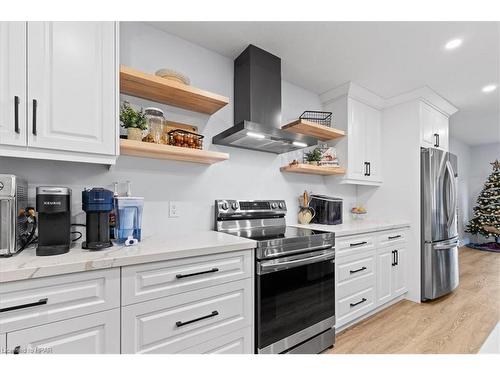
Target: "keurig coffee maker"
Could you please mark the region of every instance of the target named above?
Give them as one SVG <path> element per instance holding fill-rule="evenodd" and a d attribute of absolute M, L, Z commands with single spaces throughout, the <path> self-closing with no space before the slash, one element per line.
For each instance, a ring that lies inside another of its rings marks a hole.
<path fill-rule="evenodd" d="M 86 189 L 82 191 L 82 208 L 86 213 L 86 241 L 82 243 L 82 248 L 92 250 L 98 250 L 113 246 L 110 240 L 109 217 L 110 213 L 113 209 L 113 192 L 102 188 L 94 188 L 89 190 Z"/>
<path fill-rule="evenodd" d="M 64 187 L 36 187 L 36 210 L 38 214 L 38 246 L 36 250 L 36 256 L 56 255 L 65 253 L 69 251 L 71 242 L 71 189 Z"/>

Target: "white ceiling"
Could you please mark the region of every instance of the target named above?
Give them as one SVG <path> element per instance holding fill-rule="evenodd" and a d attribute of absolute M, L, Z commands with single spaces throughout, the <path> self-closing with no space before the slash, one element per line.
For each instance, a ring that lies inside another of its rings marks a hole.
<path fill-rule="evenodd" d="M 469 144 L 474 145 L 500 141 L 499 90 L 486 95 L 480 91 L 483 86 L 490 83 L 500 84 L 500 23 L 496 22 L 152 22 L 156 27 L 231 58 L 235 58 L 249 44 L 254 44 L 282 58 L 282 75 L 284 79 L 319 94 L 348 81 L 352 81 L 386 98 L 390 97 L 427 85 L 458 107 L 460 111 L 452 117 L 451 135 Z M 456 50 L 446 51 L 443 45 L 452 38 L 463 38 L 463 45 Z"/>

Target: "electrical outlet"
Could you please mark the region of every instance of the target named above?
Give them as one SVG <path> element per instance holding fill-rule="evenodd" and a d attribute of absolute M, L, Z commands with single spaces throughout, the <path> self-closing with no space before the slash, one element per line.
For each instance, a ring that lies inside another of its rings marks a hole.
<path fill-rule="evenodd" d="M 175 201 L 170 201 L 169 204 L 169 217 L 173 218 L 181 216 L 180 215 L 179 209 L 180 203 L 181 202 Z"/>

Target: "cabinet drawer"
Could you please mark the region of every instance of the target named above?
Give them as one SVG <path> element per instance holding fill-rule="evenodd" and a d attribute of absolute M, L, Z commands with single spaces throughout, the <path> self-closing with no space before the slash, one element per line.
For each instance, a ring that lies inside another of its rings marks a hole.
<path fill-rule="evenodd" d="M 122 353 L 175 353 L 250 325 L 253 319 L 253 306 L 252 291 L 253 279 L 248 278 L 224 284 L 131 305 L 122 308 Z"/>
<path fill-rule="evenodd" d="M 338 300 L 337 315 L 337 328 L 349 322 L 358 317 L 371 310 L 375 307 L 375 287 L 371 287 L 355 294 Z"/>
<path fill-rule="evenodd" d="M 342 237 L 337 238 L 335 247 L 337 259 L 340 256 L 345 256 L 364 253 L 371 250 L 375 250 L 375 246 L 376 236 L 373 234 L 364 234 L 366 235 L 361 235 Z"/>
<path fill-rule="evenodd" d="M 126 305 L 194 290 L 240 279 L 251 277 L 253 264 L 252 250 L 238 252 L 229 254 L 226 253 L 176 260 L 124 267 L 122 271 L 122 304 Z"/>
<path fill-rule="evenodd" d="M 337 287 L 336 292 L 337 299 L 342 299 L 352 295 L 356 294 L 361 291 L 365 290 L 369 288 L 376 288 L 376 276 L 374 272 L 358 277 L 355 279 L 349 280 L 342 283 L 337 283 Z"/>
<path fill-rule="evenodd" d="M 384 232 L 379 234 L 377 244 L 378 242 L 378 247 L 383 247 L 390 246 L 394 244 L 400 244 L 404 242 L 406 242 L 406 229 L 403 228 L 403 229 L 391 231 Z"/>
<path fill-rule="evenodd" d="M 0 332 L 6 332 L 21 329 L 114 308 L 120 306 L 120 269 L 109 269 L 57 276 L 18 281 L 0 284 L 0 310 Z"/>
<path fill-rule="evenodd" d="M 194 346 L 177 353 L 188 354 L 254 354 L 252 335 L 253 333 L 252 326 L 247 327 L 222 336 Z"/>
<path fill-rule="evenodd" d="M 341 283 L 358 278 L 362 276 L 374 273 L 375 269 L 375 253 L 370 251 L 366 254 L 363 254 L 360 256 L 345 258 L 340 259 L 337 263 L 337 282 Z"/>
<path fill-rule="evenodd" d="M 111 310 L 93 314 L 22 330 L 11 332 L 7 334 L 7 340 L 8 352 L 29 353 L 68 354 L 120 354 L 120 325 L 119 325 L 120 313 L 119 308 Z"/>

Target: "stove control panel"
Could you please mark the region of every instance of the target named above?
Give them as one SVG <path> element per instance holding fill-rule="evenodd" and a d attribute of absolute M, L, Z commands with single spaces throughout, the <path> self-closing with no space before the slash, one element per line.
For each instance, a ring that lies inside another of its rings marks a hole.
<path fill-rule="evenodd" d="M 235 218 L 244 216 L 247 217 L 255 216 L 260 217 L 267 214 L 271 216 L 276 215 L 284 216 L 287 211 L 285 200 L 215 200 L 215 210 L 216 218 L 222 217 L 227 218 L 232 216 Z"/>

